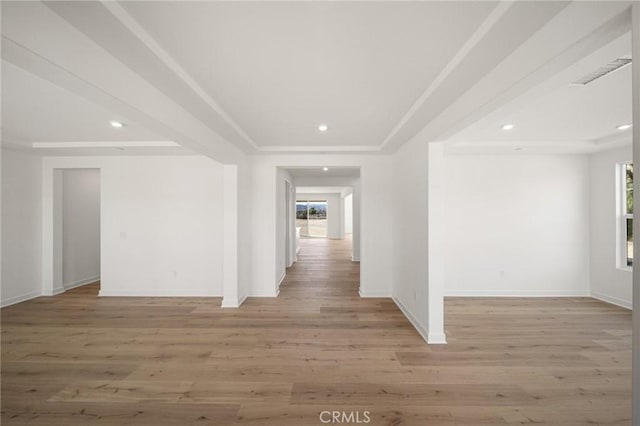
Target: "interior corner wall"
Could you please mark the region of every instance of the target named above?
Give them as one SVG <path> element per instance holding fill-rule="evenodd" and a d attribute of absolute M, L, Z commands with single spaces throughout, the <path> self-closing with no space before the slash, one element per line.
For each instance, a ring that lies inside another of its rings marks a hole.
<path fill-rule="evenodd" d="M 289 173 L 285 169 L 278 168 L 276 176 L 277 181 L 276 186 L 276 226 L 276 261 L 277 265 L 275 273 L 275 279 L 279 286 L 285 275 L 287 264 L 286 253 L 287 237 L 287 229 L 289 225 L 286 222 L 286 211 L 291 208 L 291 202 L 287 203 L 287 181 L 293 188 L 293 181 Z M 290 193 L 290 198 L 294 195 Z"/>
<path fill-rule="evenodd" d="M 93 282 L 99 279 L 100 275 L 100 173 L 98 169 L 69 169 L 63 171 L 63 185 L 62 192 L 63 204 L 62 208 L 63 224 L 62 240 L 63 248 L 63 287 L 68 289 Z"/>
<path fill-rule="evenodd" d="M 429 264 L 428 249 L 428 219 L 427 215 L 428 189 L 428 172 L 427 167 L 428 157 L 428 146 L 426 142 L 412 140 L 403 145 L 395 154 L 393 158 L 393 248 L 393 281 L 392 294 L 394 300 L 424 339 L 428 340 L 428 314 L 429 310 L 428 297 Z"/>
<path fill-rule="evenodd" d="M 41 261 L 42 257 L 41 232 L 42 219 L 41 212 L 42 158 L 21 152 L 3 148 L 1 164 L 2 226 L 1 242 L 2 246 L 1 285 L 1 306 L 6 306 L 42 295 Z"/>
<path fill-rule="evenodd" d="M 352 260 L 359 262 L 361 257 L 361 237 L 360 239 L 361 231 L 361 191 L 360 178 L 353 180 L 352 205 L 353 220 L 352 229 Z M 392 234 L 389 241 L 392 241 Z"/>
<path fill-rule="evenodd" d="M 591 293 L 593 297 L 628 308 L 632 308 L 632 271 L 617 268 L 617 228 L 618 224 L 617 199 L 616 166 L 620 163 L 632 161 L 632 146 L 591 154 L 589 159 L 591 196 L 590 209 L 591 261 L 590 265 L 591 279 Z"/>
<path fill-rule="evenodd" d="M 345 234 L 353 234 L 353 194 L 348 194 L 344 199 L 344 230 Z"/>
<path fill-rule="evenodd" d="M 327 238 L 332 239 L 344 239 L 343 225 L 344 217 L 344 210 L 342 206 L 343 200 L 340 193 L 328 193 L 320 194 L 316 193 L 312 194 L 296 193 L 296 200 L 327 200 Z"/>
<path fill-rule="evenodd" d="M 252 244 L 252 230 L 251 225 L 253 213 L 252 208 L 252 197 L 251 186 L 252 170 L 250 160 L 244 159 L 238 166 L 238 219 L 239 223 L 238 230 L 238 300 L 240 304 L 244 301 L 249 294 L 250 290 L 252 261 L 251 256 Z"/>
<path fill-rule="evenodd" d="M 446 170 L 445 223 L 446 240 L 445 255 L 445 296 L 586 296 L 590 295 L 589 250 L 589 161 L 587 155 L 450 155 L 445 157 Z"/>

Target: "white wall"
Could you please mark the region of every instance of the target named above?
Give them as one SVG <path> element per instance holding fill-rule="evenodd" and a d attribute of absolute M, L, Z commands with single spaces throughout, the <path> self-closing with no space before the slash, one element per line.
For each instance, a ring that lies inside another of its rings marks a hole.
<path fill-rule="evenodd" d="M 316 193 L 310 194 L 300 193 L 296 193 L 296 200 L 326 200 L 327 204 L 327 238 L 332 239 L 344 239 L 344 211 L 343 200 L 340 193 Z"/>
<path fill-rule="evenodd" d="M 427 342 L 436 344 L 445 343 L 444 325 L 443 272 L 444 268 L 443 239 L 443 152 L 441 143 L 428 143 L 414 139 L 402 146 L 396 153 L 393 165 L 394 205 L 393 218 L 393 299 L 417 330 Z"/>
<path fill-rule="evenodd" d="M 590 204 L 591 220 L 590 226 L 591 240 L 591 292 L 594 297 L 616 304 L 630 308 L 632 304 L 632 271 L 617 268 L 617 245 L 616 236 L 617 232 L 616 189 L 616 164 L 632 160 L 632 147 L 628 147 L 592 154 L 590 158 L 590 174 L 591 200 Z"/>
<path fill-rule="evenodd" d="M 101 295 L 118 296 L 222 296 L 223 270 L 223 170 L 220 164 L 208 158 L 199 156 L 169 157 L 50 157 L 44 159 L 44 181 L 49 187 L 53 168 L 99 168 L 101 177 Z M 48 237 L 45 229 L 43 240 Z"/>
<path fill-rule="evenodd" d="M 63 205 L 62 209 L 63 221 L 62 243 L 63 247 L 63 285 L 66 289 L 96 281 L 100 275 L 100 173 L 98 169 L 74 169 L 63 171 L 63 186 L 62 191 Z"/>
<path fill-rule="evenodd" d="M 270 155 L 253 157 L 253 206 L 260 206 L 260 214 L 253 214 L 252 287 L 251 296 L 275 296 L 277 291 L 276 273 L 276 238 L 282 234 L 276 232 L 276 188 L 278 167 L 314 167 L 331 166 L 360 167 L 361 177 L 350 184 L 354 189 L 354 215 L 360 214 L 356 211 L 356 206 L 362 209 L 360 245 L 361 249 L 361 293 L 364 297 L 383 296 L 391 296 L 391 196 L 392 192 L 391 179 L 391 157 L 386 155 L 369 156 L 365 155 L 324 155 L 320 164 L 318 156 L 310 155 Z M 354 223 L 354 257 L 355 255 L 356 228 Z M 314 185 L 329 186 L 331 184 L 318 182 Z M 306 183 L 301 184 L 296 180 L 295 185 L 310 186 Z"/>
<path fill-rule="evenodd" d="M 245 159 L 238 164 L 238 251 L 238 299 L 240 304 L 245 300 L 250 291 L 251 272 L 252 264 L 251 254 L 253 242 L 252 239 L 252 221 L 254 213 L 252 209 L 252 171 L 251 162 Z"/>
<path fill-rule="evenodd" d="M 1 305 L 5 306 L 39 296 L 42 290 L 41 273 L 41 176 L 42 158 L 16 151 L 2 148 L 2 188 L 2 230 Z"/>
<path fill-rule="evenodd" d="M 587 157 L 575 155 L 520 156 L 514 155 L 452 155 L 446 157 L 445 226 L 446 237 L 445 258 L 445 293 L 449 295 L 526 296 L 589 295 L 589 166 Z"/>
<path fill-rule="evenodd" d="M 401 147 L 394 156 L 393 171 L 393 289 L 393 298 L 427 341 L 428 331 L 428 275 L 429 265 L 428 261 L 427 172 L 427 143 L 411 141 Z"/>
<path fill-rule="evenodd" d="M 353 230 L 353 194 L 348 194 L 344 199 L 344 230 L 345 234 L 352 234 Z"/>
<path fill-rule="evenodd" d="M 202 157 L 187 158 L 123 158 L 112 167 L 103 168 L 103 222 L 102 295 L 147 295 L 222 296 L 222 263 L 223 229 L 222 204 L 222 167 L 212 160 Z"/>
<path fill-rule="evenodd" d="M 284 278 L 288 264 L 286 253 L 288 240 L 287 239 L 287 232 L 291 232 L 290 223 L 286 224 L 286 211 L 291 209 L 291 201 L 287 202 L 286 191 L 287 193 L 287 181 L 291 189 L 293 186 L 293 181 L 290 175 L 286 170 L 278 168 L 276 176 L 277 183 L 276 186 L 276 197 L 277 201 L 275 218 L 276 222 L 276 258 L 277 266 L 275 276 L 276 281 L 279 285 Z M 261 210 L 256 213 L 261 215 L 265 213 Z M 289 197 L 294 196 L 291 193 Z M 289 250 L 292 248 L 289 244 Z"/>

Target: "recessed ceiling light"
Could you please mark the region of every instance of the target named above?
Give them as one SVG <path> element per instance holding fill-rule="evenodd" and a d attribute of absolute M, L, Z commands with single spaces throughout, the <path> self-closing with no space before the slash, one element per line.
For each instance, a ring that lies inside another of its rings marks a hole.
<path fill-rule="evenodd" d="M 325 124 L 321 124 L 318 126 L 318 130 L 322 132 L 326 132 L 328 130 L 328 126 Z"/>
<path fill-rule="evenodd" d="M 512 130 L 515 126 L 512 124 L 506 124 L 502 126 L 502 129 L 508 131 L 508 130 Z"/>
<path fill-rule="evenodd" d="M 109 122 L 111 126 L 116 128 L 120 128 L 124 127 L 124 125 L 123 123 L 118 121 L 113 120 Z"/>
<path fill-rule="evenodd" d="M 617 129 L 620 130 L 627 130 L 631 128 L 633 126 L 630 124 L 624 124 L 617 126 Z"/>
<path fill-rule="evenodd" d="M 323 167 L 323 171 L 325 171 L 325 172 L 329 170 L 329 168 L 327 167 Z"/>

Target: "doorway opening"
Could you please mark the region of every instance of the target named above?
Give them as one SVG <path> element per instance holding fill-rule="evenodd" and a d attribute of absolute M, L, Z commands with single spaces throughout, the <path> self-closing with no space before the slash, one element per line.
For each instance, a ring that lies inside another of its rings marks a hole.
<path fill-rule="evenodd" d="M 54 258 L 57 260 L 54 265 L 54 274 L 58 277 L 61 290 L 66 291 L 80 287 L 87 286 L 81 291 L 89 291 L 97 295 L 100 289 L 100 204 L 100 169 L 89 169 L 75 168 L 55 170 L 54 191 Z"/>
<path fill-rule="evenodd" d="M 279 166 L 277 170 L 276 201 L 276 232 L 277 238 L 275 260 L 276 295 L 289 270 L 301 259 L 307 261 L 318 256 L 325 260 L 343 260 L 349 262 L 360 262 L 360 168 L 351 166 L 285 167 Z"/>

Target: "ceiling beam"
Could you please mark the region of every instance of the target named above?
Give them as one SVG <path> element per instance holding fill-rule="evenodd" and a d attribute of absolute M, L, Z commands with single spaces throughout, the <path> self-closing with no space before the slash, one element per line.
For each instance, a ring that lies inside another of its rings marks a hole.
<path fill-rule="evenodd" d="M 213 130 L 246 152 L 251 152 L 258 148 L 255 142 L 191 76 L 119 3 L 111 1 L 91 2 L 75 2 L 45 2 L 48 7 L 92 40 L 173 99 L 177 100 L 181 105 Z"/>
<path fill-rule="evenodd" d="M 196 118 L 179 103 L 153 85 L 42 4 L 37 2 L 9 2 L 3 4 L 2 58 L 41 78 L 68 90 L 155 132 L 185 147 L 223 163 L 236 163 L 243 160 L 244 152 Z"/>
<path fill-rule="evenodd" d="M 439 111 L 425 112 L 422 118 L 426 124 L 418 130 L 420 124 L 409 126 L 404 130 L 404 136 L 427 141 L 445 140 L 452 135 L 526 93 L 564 70 L 590 53 L 621 36 L 630 29 L 629 8 L 628 2 L 609 3 L 573 3 L 559 11 L 515 50 L 500 61 L 494 62 L 493 69 L 468 88 L 449 104 L 449 108 Z M 385 146 L 385 150 L 389 151 L 403 142 L 403 138 L 397 138 Z M 479 46 L 477 55 L 489 46 Z"/>

